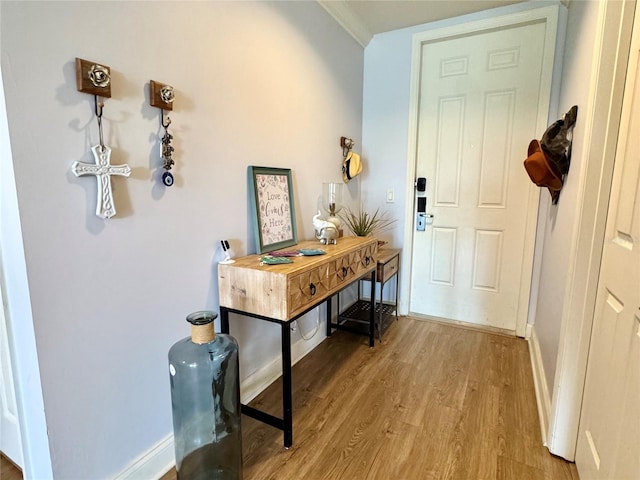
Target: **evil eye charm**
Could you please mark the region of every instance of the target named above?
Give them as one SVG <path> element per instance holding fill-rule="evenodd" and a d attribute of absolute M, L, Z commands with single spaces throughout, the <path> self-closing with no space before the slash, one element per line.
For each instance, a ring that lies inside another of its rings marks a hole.
<path fill-rule="evenodd" d="M 172 173 L 167 171 L 163 173 L 162 177 L 162 181 L 165 186 L 169 187 L 173 185 L 174 183 L 174 178 L 172 174 Z"/>

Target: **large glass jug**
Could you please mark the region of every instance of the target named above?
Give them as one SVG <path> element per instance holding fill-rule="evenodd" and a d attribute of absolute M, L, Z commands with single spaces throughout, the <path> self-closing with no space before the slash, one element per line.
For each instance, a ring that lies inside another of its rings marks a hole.
<path fill-rule="evenodd" d="M 187 337 L 173 345 L 169 352 L 169 363 L 177 476 L 179 480 L 242 480 L 242 454 L 241 443 L 238 344 L 231 335 L 214 333 L 214 321 L 218 314 L 208 311 L 198 311 L 187 316 L 187 321 L 191 323 L 191 337 Z"/>

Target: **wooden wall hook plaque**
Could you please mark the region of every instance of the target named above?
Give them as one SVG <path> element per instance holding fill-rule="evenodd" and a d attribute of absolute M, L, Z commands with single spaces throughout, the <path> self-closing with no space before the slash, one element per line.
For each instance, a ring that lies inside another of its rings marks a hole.
<path fill-rule="evenodd" d="M 87 93 L 107 98 L 111 98 L 111 86 L 110 67 L 104 65 L 78 58 L 76 58 L 76 72 L 77 88 L 80 92 Z"/>
<path fill-rule="evenodd" d="M 151 106 L 171 111 L 173 108 L 174 91 L 172 86 L 164 84 L 151 80 L 150 83 L 150 102 Z"/>

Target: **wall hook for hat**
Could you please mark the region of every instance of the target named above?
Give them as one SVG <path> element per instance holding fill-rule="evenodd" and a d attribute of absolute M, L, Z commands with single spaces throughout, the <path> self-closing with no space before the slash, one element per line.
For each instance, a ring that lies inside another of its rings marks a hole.
<path fill-rule="evenodd" d="M 342 136 L 341 138 L 340 136 L 340 146 L 342 147 L 343 151 L 343 158 L 346 158 L 349 152 L 353 147 L 356 143 L 350 138 Z"/>

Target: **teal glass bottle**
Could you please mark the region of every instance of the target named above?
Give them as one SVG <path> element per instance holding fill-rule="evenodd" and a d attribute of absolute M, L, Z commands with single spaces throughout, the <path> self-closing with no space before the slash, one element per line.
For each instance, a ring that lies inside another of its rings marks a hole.
<path fill-rule="evenodd" d="M 208 311 L 198 311 L 187 316 L 187 320 L 191 325 L 191 337 L 184 338 L 172 346 L 168 354 L 170 375 L 177 480 L 242 480 L 242 461 L 239 380 L 238 345 L 235 339 L 228 334 L 214 333 L 214 321 L 218 314 Z"/>

